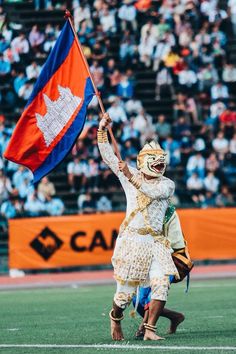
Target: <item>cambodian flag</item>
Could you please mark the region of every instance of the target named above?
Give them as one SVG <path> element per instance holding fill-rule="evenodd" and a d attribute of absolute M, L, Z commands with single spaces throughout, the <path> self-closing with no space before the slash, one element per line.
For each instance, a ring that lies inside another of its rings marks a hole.
<path fill-rule="evenodd" d="M 80 50 L 69 21 L 67 20 L 58 39 L 47 60 L 36 83 L 30 98 L 17 124 L 4 155 L 7 159 L 27 167 L 33 172 L 35 182 L 39 181 L 43 176 L 47 174 L 57 165 L 61 162 L 71 149 L 75 141 L 82 130 L 85 122 L 86 112 L 87 107 L 94 94 L 94 89 L 91 81 L 89 72 L 83 59 L 83 55 Z"/>

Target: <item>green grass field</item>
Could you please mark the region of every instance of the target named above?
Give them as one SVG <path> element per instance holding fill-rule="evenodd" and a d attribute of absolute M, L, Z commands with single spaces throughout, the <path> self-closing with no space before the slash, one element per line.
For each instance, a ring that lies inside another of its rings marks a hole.
<path fill-rule="evenodd" d="M 0 292 L 0 344 L 45 344 L 68 345 L 81 344 L 85 345 L 104 344 L 114 344 L 110 338 L 108 313 L 110 309 L 114 288 L 110 286 L 93 286 L 89 287 L 33 290 L 5 291 Z M 165 341 L 153 342 L 135 341 L 133 337 L 140 320 L 138 316 L 134 319 L 129 317 L 129 308 L 126 312 L 126 316 L 123 322 L 125 341 L 121 343 L 124 347 L 120 348 L 87 347 L 81 348 L 76 347 L 37 348 L 33 347 L 23 348 L 12 348 L 0 347 L 0 353 L 77 353 L 90 354 L 98 352 L 113 353 L 152 353 L 156 352 L 171 353 L 196 353 L 204 351 L 204 353 L 231 353 L 235 350 L 226 347 L 236 347 L 236 280 L 217 280 L 213 281 L 191 282 L 189 294 L 185 295 L 184 290 L 185 284 L 172 285 L 168 303 L 168 307 L 185 313 L 186 319 L 175 335 L 167 336 Z M 158 327 L 158 333 L 164 336 L 168 325 L 168 320 L 160 319 Z M 208 349 L 203 347 L 221 347 L 221 349 Z M 139 346 L 132 349 L 126 345 Z M 153 349 L 144 349 L 148 345 Z M 202 347 L 203 349 L 196 350 L 196 347 Z M 188 346 L 187 350 L 181 347 Z"/>

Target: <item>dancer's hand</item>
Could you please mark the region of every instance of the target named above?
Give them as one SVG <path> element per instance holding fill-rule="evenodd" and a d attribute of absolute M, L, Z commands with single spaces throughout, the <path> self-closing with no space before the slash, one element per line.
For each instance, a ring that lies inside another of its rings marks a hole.
<path fill-rule="evenodd" d="M 118 166 L 119 164 L 119 169 L 129 180 L 132 176 L 132 173 L 130 171 L 126 162 L 124 161 L 119 161 Z"/>
<path fill-rule="evenodd" d="M 105 113 L 102 117 L 102 118 L 99 124 L 99 128 L 100 130 L 104 130 L 111 122 L 111 119 L 108 113 Z"/>

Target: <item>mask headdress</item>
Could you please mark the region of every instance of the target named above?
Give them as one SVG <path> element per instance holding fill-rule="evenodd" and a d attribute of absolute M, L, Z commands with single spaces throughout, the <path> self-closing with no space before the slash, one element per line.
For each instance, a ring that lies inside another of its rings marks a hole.
<path fill-rule="evenodd" d="M 159 144 L 153 141 L 149 142 L 151 143 L 146 143 L 142 149 L 139 153 L 137 157 L 137 166 L 140 171 L 147 175 L 154 177 L 159 177 L 164 174 L 166 167 L 166 154 Z"/>

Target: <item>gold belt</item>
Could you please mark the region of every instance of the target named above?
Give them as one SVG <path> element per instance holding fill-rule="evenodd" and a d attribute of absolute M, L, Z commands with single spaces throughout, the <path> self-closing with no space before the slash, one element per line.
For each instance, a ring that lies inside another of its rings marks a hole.
<path fill-rule="evenodd" d="M 161 231 L 159 233 L 156 231 L 155 231 L 150 227 L 139 228 L 137 229 L 131 227 L 127 227 L 127 230 L 133 232 L 137 233 L 141 235 L 145 235 L 150 234 L 156 241 L 161 243 L 165 245 L 168 248 L 170 248 L 170 243 L 168 239 L 163 235 Z"/>

